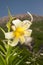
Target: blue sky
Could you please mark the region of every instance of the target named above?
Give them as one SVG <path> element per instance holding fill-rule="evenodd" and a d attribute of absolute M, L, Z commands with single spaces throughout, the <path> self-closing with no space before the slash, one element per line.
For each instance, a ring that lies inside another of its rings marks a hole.
<path fill-rule="evenodd" d="M 33 14 L 42 15 L 43 15 L 43 0 L 0 0 L 0 17 L 7 16 L 8 15 L 8 11 L 7 7 L 9 7 L 12 15 L 21 14 L 26 13 L 28 11 Z"/>

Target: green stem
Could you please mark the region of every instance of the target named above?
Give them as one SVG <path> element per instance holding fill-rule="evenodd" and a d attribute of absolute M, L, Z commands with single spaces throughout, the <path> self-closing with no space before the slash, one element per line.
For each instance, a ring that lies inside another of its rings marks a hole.
<path fill-rule="evenodd" d="M 9 58 L 11 51 L 12 48 L 9 44 L 7 47 L 6 59 L 7 65 L 9 64 Z"/>

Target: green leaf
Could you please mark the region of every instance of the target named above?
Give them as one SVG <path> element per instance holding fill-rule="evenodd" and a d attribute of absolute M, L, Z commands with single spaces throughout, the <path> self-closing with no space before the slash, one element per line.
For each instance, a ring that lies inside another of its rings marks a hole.
<path fill-rule="evenodd" d="M 15 64 L 18 65 L 27 57 L 27 56 L 28 55 L 25 56 L 20 60 Z"/>
<path fill-rule="evenodd" d="M 2 48 L 4 47 L 0 45 L 0 51 L 1 49 L 3 53 L 4 52 L 5 55 L 6 53 L 6 52 L 4 48 Z"/>
<path fill-rule="evenodd" d="M 0 27 L 0 29 L 5 35 L 5 33 L 4 29 Z"/>
<path fill-rule="evenodd" d="M 7 65 L 5 60 L 1 54 L 0 55 L 0 65 Z"/>
<path fill-rule="evenodd" d="M 9 20 L 6 25 L 8 29 L 8 33 L 10 30 L 12 20 L 12 16 L 10 12 L 10 9 L 8 7 L 8 12 Z"/>
<path fill-rule="evenodd" d="M 17 19 L 14 17 L 13 18 L 10 12 L 10 9 L 8 7 L 8 12 L 9 20 L 7 24 L 6 25 L 8 29 L 8 33 L 9 32 L 11 27 L 11 23 L 13 19 Z"/>

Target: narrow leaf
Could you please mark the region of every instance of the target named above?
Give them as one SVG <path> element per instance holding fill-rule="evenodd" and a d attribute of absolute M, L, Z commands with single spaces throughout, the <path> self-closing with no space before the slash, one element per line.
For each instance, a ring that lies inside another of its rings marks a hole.
<path fill-rule="evenodd" d="M 0 27 L 0 29 L 5 35 L 5 33 L 4 29 Z"/>
<path fill-rule="evenodd" d="M 6 65 L 6 62 L 2 55 L 0 53 L 0 65 Z"/>
<path fill-rule="evenodd" d="M 0 45 L 0 49 L 4 52 L 5 55 L 6 53 L 6 52 L 4 48 L 2 48 L 4 47 Z"/>

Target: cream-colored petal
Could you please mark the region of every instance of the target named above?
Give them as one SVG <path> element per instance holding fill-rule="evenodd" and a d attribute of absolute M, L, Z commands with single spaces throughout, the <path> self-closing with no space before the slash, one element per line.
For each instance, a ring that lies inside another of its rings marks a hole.
<path fill-rule="evenodd" d="M 25 43 L 30 43 L 32 41 L 32 37 L 25 36 Z"/>
<path fill-rule="evenodd" d="M 15 20 L 13 20 L 12 23 L 17 27 L 21 24 L 21 20 L 17 19 Z"/>
<path fill-rule="evenodd" d="M 31 13 L 27 11 L 27 12 L 30 16 L 31 18 L 31 22 L 33 22 L 33 17 Z"/>
<path fill-rule="evenodd" d="M 20 36 L 20 42 L 22 45 L 25 41 L 25 40 L 24 36 Z"/>
<path fill-rule="evenodd" d="M 33 24 L 28 20 L 24 20 L 23 23 L 23 27 L 27 29 Z"/>
<path fill-rule="evenodd" d="M 31 42 L 32 44 L 32 37 L 25 36 L 25 45 L 29 46 L 32 50 Z"/>
<path fill-rule="evenodd" d="M 13 24 L 11 27 L 14 32 L 16 29 L 16 28 Z"/>
<path fill-rule="evenodd" d="M 19 40 L 20 39 L 15 38 L 12 42 L 13 43 L 8 44 L 11 46 L 16 46 L 18 44 Z"/>
<path fill-rule="evenodd" d="M 8 39 L 12 39 L 14 37 L 13 32 L 7 32 L 9 33 L 5 33 L 5 38 Z"/>
<path fill-rule="evenodd" d="M 30 38 L 32 31 L 30 28 L 28 31 L 27 29 L 24 33 L 24 36 L 29 36 Z"/>
<path fill-rule="evenodd" d="M 28 24 L 32 23 L 28 20 L 23 20 L 23 23 L 30 23 Z"/>

